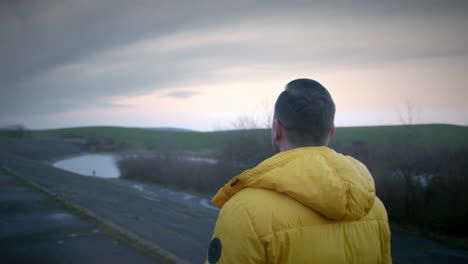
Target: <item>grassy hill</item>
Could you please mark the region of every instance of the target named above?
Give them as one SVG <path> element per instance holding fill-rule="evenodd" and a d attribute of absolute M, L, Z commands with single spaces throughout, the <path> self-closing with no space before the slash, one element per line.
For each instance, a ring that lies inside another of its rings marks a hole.
<path fill-rule="evenodd" d="M 78 127 L 76 128 L 69 128 L 45 130 L 36 130 L 31 133 L 33 137 L 52 137 L 75 138 L 89 138 L 94 137 L 111 138 L 117 141 L 124 142 L 133 147 L 138 148 L 154 148 L 163 146 L 169 142 L 170 142 L 170 147 L 176 147 L 190 151 L 208 151 L 214 149 L 215 147 L 214 141 L 216 132 L 173 131 L 155 130 L 140 128 L 112 127 Z"/>
<path fill-rule="evenodd" d="M 215 151 L 218 147 L 220 141 L 227 137 L 234 137 L 243 131 L 228 131 L 205 132 L 183 131 L 176 132 L 172 131 L 163 131 L 140 128 L 112 127 L 78 127 L 76 128 L 69 128 L 45 130 L 35 130 L 31 131 L 26 135 L 34 137 L 88 138 L 95 137 L 110 138 L 116 141 L 123 142 L 133 147 L 138 148 L 176 147 L 188 151 L 195 151 L 199 152 L 210 151 Z M 423 144 L 428 144 L 435 148 L 442 147 L 449 147 L 455 149 L 468 148 L 468 127 L 463 126 L 436 124 L 431 125 L 392 126 L 356 127 L 338 127 L 333 142 L 341 144 L 351 144 L 358 141 L 365 142 L 369 144 L 382 144 L 396 142 L 406 137 L 411 136 Z M 265 129 L 260 129 L 251 132 L 265 134 L 266 140 L 269 140 L 269 131 Z M 0 131 L 0 136 L 9 136 L 8 131 Z"/>
<path fill-rule="evenodd" d="M 395 126 L 354 127 L 347 127 L 337 128 L 334 140 L 344 144 L 350 144 L 355 141 L 362 141 L 371 144 L 382 144 L 394 142 L 410 137 L 418 141 L 417 143 L 423 144 L 427 144 L 435 148 L 446 147 L 454 149 L 468 148 L 468 126 L 462 126 L 439 124 L 430 124 L 428 125 L 413 125 L 409 126 L 405 125 Z"/>

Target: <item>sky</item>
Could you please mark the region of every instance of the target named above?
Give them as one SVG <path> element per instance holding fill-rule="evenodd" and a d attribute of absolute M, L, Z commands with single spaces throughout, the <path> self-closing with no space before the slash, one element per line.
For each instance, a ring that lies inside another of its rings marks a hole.
<path fill-rule="evenodd" d="M 257 124 L 267 124 L 276 98 L 288 82 L 297 78 L 309 78 L 319 81 L 330 91 L 337 108 L 335 126 L 361 126 L 415 123 L 445 123 L 468 126 L 468 0 L 400 0 L 386 1 L 364 0 L 281 1 L 211 0 L 188 1 L 122 0 L 48 0 L 26 1 L 0 1 L 0 126 L 20 124 L 33 129 L 99 125 L 111 125 L 135 127 L 176 127 L 204 131 L 229 129 L 244 118 L 254 118 Z"/>

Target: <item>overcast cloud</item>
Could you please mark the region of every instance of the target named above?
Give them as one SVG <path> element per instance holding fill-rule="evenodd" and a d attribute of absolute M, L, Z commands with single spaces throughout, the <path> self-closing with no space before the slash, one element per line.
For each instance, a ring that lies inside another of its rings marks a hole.
<path fill-rule="evenodd" d="M 133 107 L 129 105 L 110 104 L 111 97 L 140 95 L 160 90 L 162 96 L 185 98 L 197 95 L 203 91 L 178 91 L 177 88 L 189 83 L 207 83 L 218 80 L 233 80 L 253 78 L 254 69 L 272 73 L 304 67 L 321 69 L 329 67 L 375 67 L 408 59 L 468 56 L 468 1 L 403 1 L 214 1 L 124 1 L 106 0 L 100 1 L 84 0 L 62 1 L 49 0 L 29 1 L 0 1 L 0 79 L 1 83 L 0 118 L 41 114 L 54 114 L 82 108 Z"/>
<path fill-rule="evenodd" d="M 161 97 L 172 97 L 181 99 L 188 98 L 197 95 L 201 93 L 194 91 L 178 91 L 176 92 L 170 92 L 166 94 L 165 94 Z"/>

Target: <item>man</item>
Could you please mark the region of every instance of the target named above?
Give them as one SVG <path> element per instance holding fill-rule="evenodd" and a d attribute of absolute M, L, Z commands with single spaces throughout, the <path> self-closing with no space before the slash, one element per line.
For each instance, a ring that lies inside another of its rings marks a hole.
<path fill-rule="evenodd" d="M 221 209 L 207 254 L 207 263 L 391 263 L 390 246 L 390 233 L 386 211 L 381 201 L 376 197 L 373 178 L 365 166 L 351 157 L 339 154 L 326 146 L 335 131 L 334 123 L 335 105 L 328 91 L 318 82 L 307 79 L 298 79 L 289 83 L 276 101 L 272 131 L 272 138 L 275 148 L 280 152 L 257 166 L 238 175 L 218 191 L 212 202 Z"/>

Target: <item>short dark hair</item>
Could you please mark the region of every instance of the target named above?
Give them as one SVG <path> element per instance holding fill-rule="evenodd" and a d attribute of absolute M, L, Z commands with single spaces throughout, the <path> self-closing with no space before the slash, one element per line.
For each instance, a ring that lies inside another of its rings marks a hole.
<path fill-rule="evenodd" d="M 316 145 L 327 145 L 329 134 L 334 127 L 335 105 L 331 96 L 327 90 L 319 82 L 309 79 L 297 79 L 288 83 L 285 90 L 280 94 L 276 102 L 274 112 L 274 116 L 287 131 L 288 137 L 292 144 L 299 146 Z"/>

